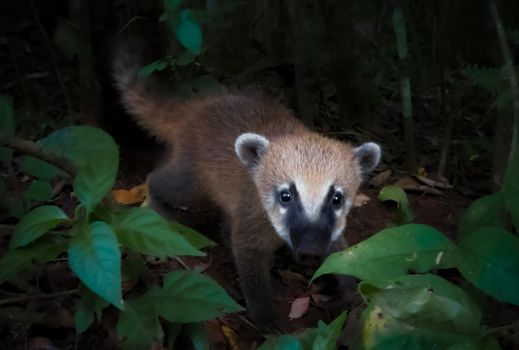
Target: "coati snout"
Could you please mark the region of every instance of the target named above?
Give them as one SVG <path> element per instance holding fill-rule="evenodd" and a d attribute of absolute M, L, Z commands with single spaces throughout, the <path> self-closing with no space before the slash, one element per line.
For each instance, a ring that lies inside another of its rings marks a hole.
<path fill-rule="evenodd" d="M 115 64 L 115 77 L 124 105 L 137 122 L 171 150 L 163 164 L 148 177 L 151 205 L 165 216 L 168 208 L 196 208 L 198 203 L 210 203 L 218 207 L 230 229 L 231 246 L 248 312 L 255 324 L 263 329 L 274 327 L 276 317 L 270 281 L 271 261 L 276 250 L 286 243 L 297 253 L 324 255 L 345 247 L 342 234 L 346 226 L 346 218 L 364 176 L 376 166 L 380 158 L 380 147 L 373 143 L 366 143 L 357 148 L 310 131 L 282 105 L 258 92 L 229 90 L 217 94 L 180 101 L 170 94 L 156 92 L 137 77 L 141 66 L 133 46 L 119 54 Z"/>

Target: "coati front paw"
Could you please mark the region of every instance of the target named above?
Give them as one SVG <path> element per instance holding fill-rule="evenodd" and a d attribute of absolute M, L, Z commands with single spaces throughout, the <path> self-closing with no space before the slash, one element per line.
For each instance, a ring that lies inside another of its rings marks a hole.
<path fill-rule="evenodd" d="M 280 334 L 281 330 L 279 326 L 279 318 L 272 306 L 263 305 L 263 307 L 259 307 L 249 308 L 248 312 L 251 319 L 254 324 L 262 334 Z"/>

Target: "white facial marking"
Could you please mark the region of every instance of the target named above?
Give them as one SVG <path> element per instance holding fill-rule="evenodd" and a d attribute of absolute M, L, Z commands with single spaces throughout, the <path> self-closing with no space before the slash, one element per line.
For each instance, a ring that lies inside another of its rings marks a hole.
<path fill-rule="evenodd" d="M 284 226 L 276 222 L 271 218 L 271 222 L 274 227 L 275 231 L 280 238 L 281 238 L 287 243 L 290 248 L 293 248 L 292 242 L 291 241 L 289 232 L 288 232 Z"/>
<path fill-rule="evenodd" d="M 331 182 L 324 183 L 318 190 L 308 188 L 305 184 L 305 182 L 300 178 L 295 179 L 295 180 L 295 185 L 300 197 L 300 201 L 307 216 L 311 220 L 316 220 L 320 214 L 320 210 L 331 185 Z"/>
<path fill-rule="evenodd" d="M 341 227 L 336 229 L 332 232 L 331 239 L 332 242 L 337 240 L 341 235 L 344 229 L 344 225 Z"/>

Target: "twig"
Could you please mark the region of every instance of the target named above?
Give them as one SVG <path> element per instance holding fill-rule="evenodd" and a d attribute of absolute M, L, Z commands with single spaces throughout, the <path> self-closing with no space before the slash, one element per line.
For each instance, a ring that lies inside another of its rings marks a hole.
<path fill-rule="evenodd" d="M 499 334 L 505 334 L 510 330 L 514 330 L 514 329 L 519 332 L 519 322 L 516 322 L 511 324 L 503 326 L 491 328 L 486 330 L 483 332 L 483 336 L 486 336 L 498 333 Z"/>
<path fill-rule="evenodd" d="M 6 137 L 0 133 L 0 146 L 4 146 L 10 148 L 26 155 L 32 156 L 45 161 L 54 165 L 64 171 L 73 178 L 76 174 L 76 170 L 70 160 L 66 158 L 45 150 L 41 148 L 41 146 L 34 142 L 14 137 Z"/>
<path fill-rule="evenodd" d="M 34 5 L 34 1 L 30 0 L 30 4 L 34 19 L 38 28 L 41 33 L 53 64 L 54 71 L 59 85 L 62 91 L 64 97 L 67 110 L 68 117 L 71 122 L 72 120 L 72 109 L 70 101 L 64 82 L 61 72 L 58 65 L 56 56 L 54 52 L 52 43 L 49 38 L 43 25 L 39 18 L 38 14 Z"/>
<path fill-rule="evenodd" d="M 504 70 L 506 77 L 509 82 L 513 100 L 513 113 L 512 136 L 510 151 L 508 160 L 507 169 L 510 169 L 511 164 L 518 147 L 519 141 L 519 87 L 514 67 L 512 55 L 506 39 L 506 35 L 496 6 L 495 0 L 490 0 L 489 3 L 492 17 L 496 27 L 505 64 L 504 65 Z"/>
<path fill-rule="evenodd" d="M 0 306 L 8 304 L 13 304 L 20 303 L 32 300 L 47 299 L 58 298 L 73 295 L 78 293 L 78 289 L 73 289 L 75 290 L 70 290 L 52 293 L 41 294 L 31 295 L 27 295 L 0 300 Z"/>
<path fill-rule="evenodd" d="M 57 328 L 61 327 L 68 328 L 74 328 L 74 320 L 72 316 L 65 313 L 52 311 L 43 313 L 23 310 L 17 307 L 7 307 L 0 309 L 0 320 L 5 321 L 16 321 L 29 324 L 38 324 Z"/>

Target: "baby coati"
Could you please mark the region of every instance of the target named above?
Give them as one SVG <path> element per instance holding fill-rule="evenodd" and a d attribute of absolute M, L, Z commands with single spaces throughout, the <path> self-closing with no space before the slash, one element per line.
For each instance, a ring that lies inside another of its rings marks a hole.
<path fill-rule="evenodd" d="M 377 143 L 365 143 L 357 147 L 311 132 L 282 105 L 256 92 L 227 91 L 220 94 L 180 101 L 169 95 L 150 90 L 150 80 L 142 81 L 137 77 L 141 66 L 139 50 L 128 45 L 118 55 L 115 66 L 115 78 L 125 107 L 138 123 L 161 141 L 170 146 L 170 152 L 166 161 L 148 177 L 148 182 L 152 206 L 162 213 L 166 213 L 165 208 L 189 208 L 207 204 L 216 205 L 223 214 L 230 230 L 231 246 L 249 314 L 258 326 L 268 328 L 274 325 L 275 317 L 270 284 L 271 259 L 279 247 L 286 243 L 295 253 L 324 256 L 345 247 L 342 235 L 346 224 L 348 214 L 364 175 L 378 164 L 381 152 Z"/>

